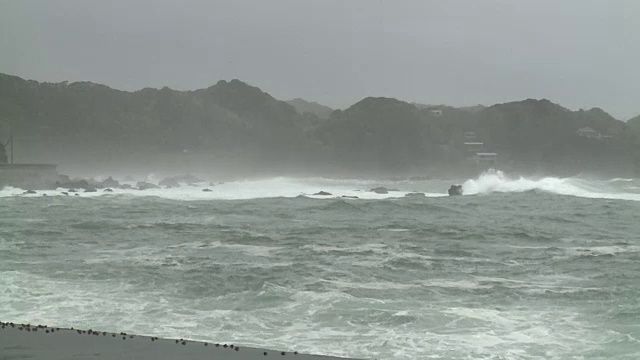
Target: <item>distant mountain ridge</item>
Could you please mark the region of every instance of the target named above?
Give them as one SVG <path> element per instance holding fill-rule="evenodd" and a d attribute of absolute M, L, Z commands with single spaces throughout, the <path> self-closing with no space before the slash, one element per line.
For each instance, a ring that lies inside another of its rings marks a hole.
<path fill-rule="evenodd" d="M 391 98 L 368 97 L 344 110 L 337 110 L 301 99 L 281 101 L 258 88 L 238 80 L 220 81 L 208 88 L 189 91 L 150 88 L 129 92 L 87 82 L 40 83 L 0 73 L 0 120 L 0 140 L 5 137 L 9 126 L 17 136 L 23 153 L 31 152 L 33 158 L 44 157 L 53 161 L 92 161 L 118 161 L 135 155 L 143 159 L 174 154 L 195 153 L 240 167 L 267 169 L 306 169 L 310 172 L 321 173 L 332 170 L 359 173 L 392 174 L 466 170 L 469 166 L 470 152 L 464 145 L 466 133 L 473 133 L 477 142 L 482 142 L 484 151 L 498 152 L 501 166 L 552 172 L 608 171 L 625 172 L 640 171 L 640 135 L 633 129 L 640 120 L 618 121 L 601 109 L 571 111 L 548 100 L 529 99 L 484 107 L 457 108 L 444 105 L 431 106 L 410 103 Z M 581 136 L 579 129 L 589 129 L 597 138 Z"/>
<path fill-rule="evenodd" d="M 298 113 L 302 115 L 306 113 L 310 113 L 316 116 L 321 119 L 328 119 L 334 110 L 328 106 L 322 105 L 316 102 L 309 101 L 299 98 L 286 101 L 286 102 L 295 108 Z"/>

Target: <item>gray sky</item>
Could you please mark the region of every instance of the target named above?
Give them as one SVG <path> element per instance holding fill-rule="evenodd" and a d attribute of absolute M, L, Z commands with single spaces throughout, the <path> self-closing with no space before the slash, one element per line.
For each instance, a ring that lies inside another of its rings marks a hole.
<path fill-rule="evenodd" d="M 401 0 L 388 1 L 366 0 L 231 0 L 227 1 L 105 0 L 0 0 L 0 71 L 39 81 L 87 80 L 126 90 L 166 86 L 178 89 L 192 89 L 210 86 L 219 80 L 237 78 L 259 87 L 280 99 L 301 97 L 336 107 L 345 107 L 367 96 L 387 96 L 420 103 L 457 105 L 490 104 L 530 98 L 546 98 L 572 109 L 598 106 L 623 120 L 640 113 L 640 0 L 530 0 L 526 1 L 472 0 L 463 1 Z"/>

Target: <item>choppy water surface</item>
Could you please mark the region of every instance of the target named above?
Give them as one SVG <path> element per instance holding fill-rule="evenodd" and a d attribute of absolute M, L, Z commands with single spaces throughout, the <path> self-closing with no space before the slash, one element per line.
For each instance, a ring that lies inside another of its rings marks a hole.
<path fill-rule="evenodd" d="M 77 196 L 15 196 L 17 189 L 0 190 L 0 315 L 4 321 L 41 323 L 260 346 L 325 354 L 384 359 L 461 358 L 565 358 L 640 359 L 640 206 L 637 180 L 619 179 L 598 182 L 573 179 L 509 179 L 493 174 L 465 182 L 465 191 L 474 195 L 459 197 L 440 197 L 448 184 L 435 181 L 384 183 L 399 190 L 384 196 L 365 192 L 373 183 L 320 180 L 271 180 L 214 186 L 216 192 L 204 193 L 196 187 L 148 192 Z M 297 196 L 300 192 L 329 189 L 336 195 L 360 195 L 361 199 L 319 199 Z M 423 191 L 433 197 L 402 197 L 410 190 Z"/>

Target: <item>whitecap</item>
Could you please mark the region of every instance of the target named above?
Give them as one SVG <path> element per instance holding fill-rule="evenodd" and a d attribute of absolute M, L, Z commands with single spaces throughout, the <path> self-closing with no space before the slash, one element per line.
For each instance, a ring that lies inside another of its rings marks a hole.
<path fill-rule="evenodd" d="M 498 192 L 504 193 L 517 192 L 525 192 L 536 190 L 563 195 L 568 195 L 577 197 L 640 201 L 640 193 L 619 192 L 614 189 L 604 186 L 602 182 L 593 181 L 577 178 L 564 178 L 552 177 L 532 178 L 520 177 L 514 178 L 507 176 L 504 172 L 492 169 L 483 173 L 475 179 L 466 180 L 463 184 L 463 191 L 464 195 L 483 194 Z"/>

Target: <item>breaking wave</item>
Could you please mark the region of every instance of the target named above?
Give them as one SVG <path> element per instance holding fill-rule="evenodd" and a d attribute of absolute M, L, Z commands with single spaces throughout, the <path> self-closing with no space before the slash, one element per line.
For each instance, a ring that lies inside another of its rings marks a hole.
<path fill-rule="evenodd" d="M 179 187 L 167 188 L 159 188 L 143 190 L 114 188 L 109 194 L 103 191 L 70 193 L 69 196 L 90 197 L 116 195 L 151 196 L 175 200 L 247 200 L 251 199 L 284 197 L 291 198 L 301 196 L 320 199 L 346 198 L 351 199 L 377 199 L 400 198 L 414 190 L 399 190 L 393 183 L 368 180 L 340 180 L 321 178 L 309 178 L 303 179 L 280 177 L 256 180 L 242 180 L 216 184 L 205 182 L 191 185 L 183 184 Z M 33 194 L 26 194 L 24 189 L 11 187 L 0 188 L 0 197 L 21 196 L 28 197 L 57 196 L 68 196 L 62 193 L 69 189 L 40 190 Z M 387 193 L 377 193 L 370 190 L 385 184 L 389 188 Z M 423 193 L 427 196 L 446 196 L 445 192 L 437 193 Z M 327 192 L 331 195 L 314 195 L 321 191 Z M 134 186 L 136 182 L 122 182 Z"/>
<path fill-rule="evenodd" d="M 568 177 L 570 178 L 546 177 L 538 178 L 514 177 L 510 177 L 501 171 L 492 169 L 485 172 L 476 178 L 468 180 L 463 183 L 463 191 L 465 195 L 482 194 L 498 192 L 503 193 L 537 191 L 541 191 L 554 194 L 574 196 L 588 198 L 595 198 L 640 201 L 640 193 L 631 191 L 632 187 L 621 188 L 614 183 L 627 183 L 635 181 L 634 179 L 622 179 L 618 178 L 605 181 L 590 180 Z"/>
<path fill-rule="evenodd" d="M 451 180 L 394 181 L 315 178 L 300 178 L 276 177 L 265 179 L 242 180 L 219 183 L 204 182 L 195 184 L 185 184 L 171 188 L 159 188 L 143 190 L 114 188 L 112 192 L 105 192 L 99 189 L 95 192 L 68 193 L 68 196 L 88 197 L 121 195 L 141 197 L 156 197 L 173 200 L 245 200 L 265 198 L 293 198 L 301 196 L 308 198 L 323 199 L 334 199 L 339 198 L 347 200 L 355 199 L 378 200 L 402 198 L 411 193 L 420 193 L 428 197 L 448 196 L 446 190 L 451 184 Z M 640 179 L 615 178 L 608 180 L 597 180 L 574 177 L 563 178 L 557 177 L 535 177 L 510 176 L 498 170 L 489 170 L 474 178 L 462 182 L 464 195 L 471 195 L 495 193 L 519 193 L 533 191 L 540 191 L 545 193 L 590 198 L 640 201 Z M 34 194 L 26 194 L 24 189 L 9 187 L 0 188 L 0 198 L 17 196 L 24 197 L 65 196 L 68 189 L 39 190 Z M 386 187 L 389 192 L 377 193 L 371 190 L 381 186 Z M 155 178 L 147 177 L 146 181 L 158 184 Z M 136 181 L 123 182 L 135 188 Z M 331 195 L 315 195 L 322 191 Z"/>

